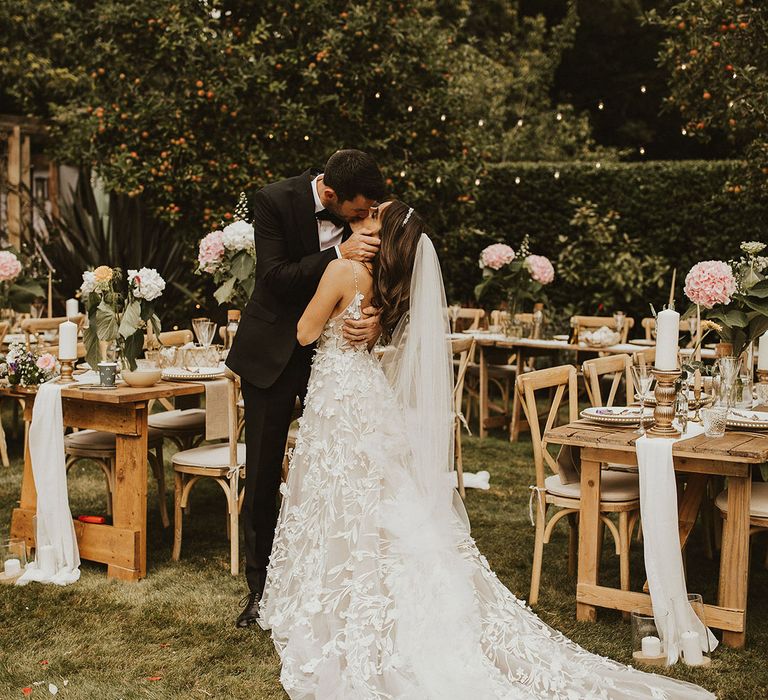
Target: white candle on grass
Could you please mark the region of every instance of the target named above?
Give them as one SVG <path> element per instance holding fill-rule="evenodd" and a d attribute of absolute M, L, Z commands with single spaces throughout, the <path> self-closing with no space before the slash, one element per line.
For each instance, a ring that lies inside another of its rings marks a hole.
<path fill-rule="evenodd" d="M 665 309 L 658 314 L 656 319 L 657 329 L 655 368 L 662 371 L 673 371 L 677 369 L 677 361 L 679 346 L 679 328 L 680 314 L 670 309 Z"/>
<path fill-rule="evenodd" d="M 642 656 L 651 657 L 661 656 L 661 643 L 659 638 L 655 636 L 647 636 L 642 638 L 641 643 Z"/>
<path fill-rule="evenodd" d="M 704 662 L 700 641 L 700 635 L 694 631 L 685 631 L 680 637 L 684 663 L 691 666 L 701 666 Z"/>
<path fill-rule="evenodd" d="M 77 338 L 78 328 L 76 323 L 69 321 L 65 321 L 59 325 L 59 348 L 58 352 L 59 360 L 73 360 L 77 359 Z"/>
<path fill-rule="evenodd" d="M 758 363 L 758 369 L 768 371 L 768 330 L 759 338 Z"/>
<path fill-rule="evenodd" d="M 9 577 L 17 575 L 21 570 L 21 563 L 19 559 L 13 558 L 5 561 L 4 564 L 4 572 L 5 576 Z"/>
<path fill-rule="evenodd" d="M 66 299 L 65 308 L 66 306 L 66 316 L 69 318 L 73 317 L 79 314 L 79 304 L 78 300 L 74 298 Z"/>

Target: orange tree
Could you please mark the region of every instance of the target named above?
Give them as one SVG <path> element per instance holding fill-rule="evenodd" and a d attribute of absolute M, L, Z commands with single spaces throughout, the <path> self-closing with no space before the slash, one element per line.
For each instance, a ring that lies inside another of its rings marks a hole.
<path fill-rule="evenodd" d="M 669 72 L 670 95 L 667 100 L 667 106 L 678 111 L 682 118 L 684 131 L 692 137 L 708 140 L 715 131 L 725 132 L 735 143 L 742 147 L 752 167 L 752 184 L 768 193 L 768 139 L 765 134 L 768 123 L 768 5 L 762 0 L 687 0 L 674 4 L 668 12 L 650 14 L 650 20 L 667 28 L 667 38 L 663 43 L 659 58 L 661 63 Z M 729 190 L 738 194 L 746 184 L 742 182 L 729 183 Z"/>
<path fill-rule="evenodd" d="M 593 146 L 587 119 L 567 105 L 553 105 L 549 95 L 554 73 L 577 28 L 575 2 L 569 1 L 562 21 L 550 27 L 541 16 L 520 16 L 517 0 L 459 3 L 447 0 L 260 0 L 136 0 L 130 3 L 50 0 L 20 0 L 0 5 L 0 98 L 9 105 L 2 109 L 46 117 L 52 125 L 51 151 L 58 159 L 95 170 L 108 192 L 138 198 L 169 234 L 187 239 L 189 253 L 200 234 L 230 217 L 239 193 L 321 163 L 338 147 L 357 147 L 375 154 L 395 194 L 422 208 L 438 231 L 472 224 L 474 203 L 489 164 L 506 160 L 547 160 L 612 157 Z"/>

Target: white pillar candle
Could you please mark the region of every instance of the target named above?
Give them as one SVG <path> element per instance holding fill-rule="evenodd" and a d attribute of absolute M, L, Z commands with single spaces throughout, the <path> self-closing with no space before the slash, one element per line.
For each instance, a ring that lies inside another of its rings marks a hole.
<path fill-rule="evenodd" d="M 758 370 L 768 370 L 768 330 L 759 338 L 758 363 Z"/>
<path fill-rule="evenodd" d="M 641 647 L 642 655 L 648 657 L 655 657 L 661 655 L 661 643 L 659 638 L 655 636 L 645 636 L 641 641 Z"/>
<path fill-rule="evenodd" d="M 36 563 L 38 568 L 47 576 L 53 576 L 56 572 L 56 560 L 54 548 L 52 545 L 44 545 L 37 548 L 36 553 Z"/>
<path fill-rule="evenodd" d="M 5 561 L 4 564 L 4 572 L 5 576 L 9 577 L 17 575 L 21 570 L 21 563 L 19 559 L 13 558 Z"/>
<path fill-rule="evenodd" d="M 60 360 L 73 360 L 77 359 L 77 338 L 78 328 L 76 323 L 68 321 L 59 324 L 59 346 L 58 355 Z"/>
<path fill-rule="evenodd" d="M 70 318 L 79 314 L 79 304 L 78 300 L 74 298 L 66 299 L 65 307 L 66 305 L 66 317 Z"/>
<path fill-rule="evenodd" d="M 656 370 L 669 371 L 677 370 L 677 363 L 679 339 L 679 325 L 680 317 L 679 313 L 670 309 L 665 309 L 658 314 L 656 319 L 657 327 L 657 336 L 655 366 Z"/>
<path fill-rule="evenodd" d="M 684 664 L 692 666 L 699 666 L 703 664 L 703 654 L 700 643 L 700 637 L 698 633 L 694 631 L 687 631 L 682 633 L 680 638 Z"/>

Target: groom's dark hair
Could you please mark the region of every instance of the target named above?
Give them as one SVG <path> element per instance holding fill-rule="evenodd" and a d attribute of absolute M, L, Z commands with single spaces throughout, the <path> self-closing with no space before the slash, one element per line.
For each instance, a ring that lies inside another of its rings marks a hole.
<path fill-rule="evenodd" d="M 338 198 L 339 203 L 354 200 L 358 195 L 362 195 L 367 199 L 379 202 L 383 200 L 386 194 L 386 190 L 383 178 L 375 161 L 370 155 L 362 151 L 353 149 L 344 149 L 336 152 L 329 158 L 324 169 L 323 182 L 326 186 L 334 190 Z"/>

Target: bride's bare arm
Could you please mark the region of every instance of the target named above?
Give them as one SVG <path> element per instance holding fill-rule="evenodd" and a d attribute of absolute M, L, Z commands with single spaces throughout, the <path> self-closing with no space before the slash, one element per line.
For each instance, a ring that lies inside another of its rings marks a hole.
<path fill-rule="evenodd" d="M 344 267 L 350 263 L 340 260 L 335 260 L 328 264 L 318 286 L 316 293 L 305 310 L 297 325 L 297 340 L 303 346 L 309 345 L 318 339 L 324 327 L 343 295 L 348 283 Z"/>

